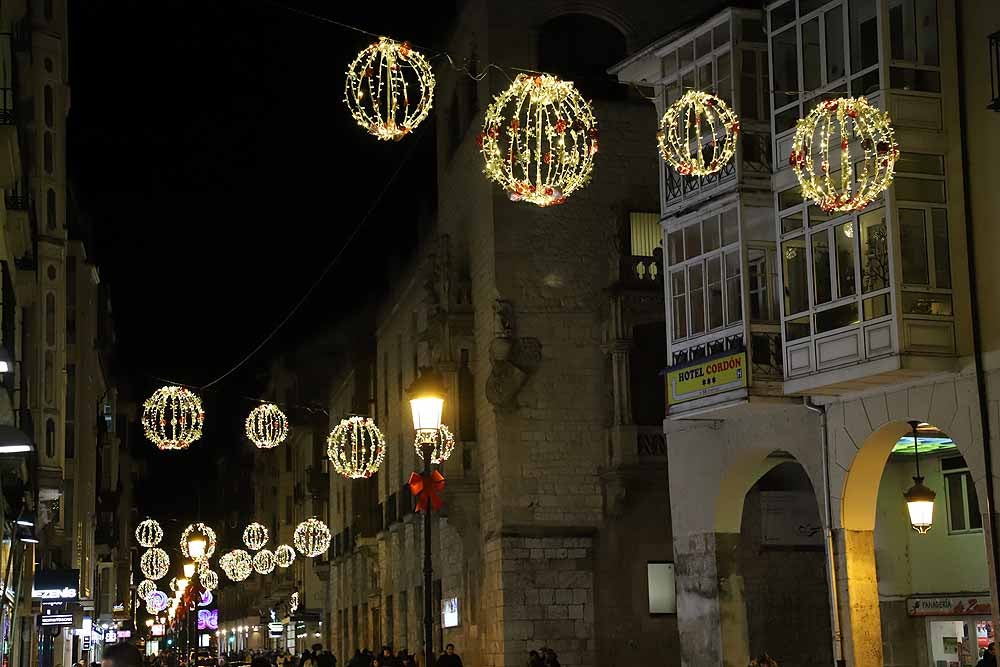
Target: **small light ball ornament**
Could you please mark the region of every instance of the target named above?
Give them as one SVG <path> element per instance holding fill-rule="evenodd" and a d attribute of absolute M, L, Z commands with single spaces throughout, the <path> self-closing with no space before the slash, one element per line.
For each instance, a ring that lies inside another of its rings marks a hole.
<path fill-rule="evenodd" d="M 661 118 L 657 138 L 661 157 L 681 175 L 705 176 L 719 171 L 733 159 L 740 128 L 738 117 L 722 99 L 706 92 L 691 90 L 673 103 Z"/>
<path fill-rule="evenodd" d="M 169 570 L 170 560 L 167 552 L 160 548 L 150 548 L 142 554 L 140 561 L 140 569 L 147 579 L 153 580 L 157 580 L 165 576 Z"/>
<path fill-rule="evenodd" d="M 225 565 L 220 558 L 220 565 L 224 570 L 225 574 L 233 581 L 237 582 L 246 580 L 253 571 L 253 561 L 250 555 L 244 550 L 239 549 L 231 551 L 227 554 L 228 558 L 225 559 Z"/>
<path fill-rule="evenodd" d="M 589 182 L 598 148 L 598 127 L 592 109 L 572 83 L 553 76 L 520 74 L 507 90 L 496 96 L 486 111 L 484 127 L 478 139 L 485 162 L 485 175 L 505 189 L 512 201 L 524 201 L 541 206 L 560 204 Z"/>
<path fill-rule="evenodd" d="M 399 43 L 381 36 L 378 41 L 361 51 L 347 69 L 345 85 L 345 102 L 358 125 L 380 140 L 400 140 L 414 130 L 427 116 L 432 105 L 435 81 L 430 65 L 423 55 L 416 51 L 406 42 Z"/>
<path fill-rule="evenodd" d="M 217 537 L 215 531 L 204 523 L 199 522 L 188 525 L 183 532 L 179 542 L 182 554 L 187 558 L 194 558 L 189 549 L 189 541 L 195 534 L 199 534 L 205 538 L 206 542 L 203 555 L 197 556 L 197 560 L 211 558 L 215 551 L 217 542 Z"/>
<path fill-rule="evenodd" d="M 797 177 L 804 199 L 813 200 L 825 212 L 853 212 L 863 210 L 892 184 L 895 162 L 900 153 L 888 114 L 872 105 L 863 97 L 830 99 L 819 104 L 804 118 L 798 121 L 789 162 Z"/>
<path fill-rule="evenodd" d="M 136 596 L 144 601 L 149 594 L 156 590 L 156 585 L 151 579 L 144 579 L 136 588 Z"/>
<path fill-rule="evenodd" d="M 264 404 L 252 409 L 245 422 L 246 434 L 249 440 L 255 444 L 258 448 L 267 449 L 276 447 L 284 441 L 288 434 L 288 421 L 286 415 L 274 404 Z"/>
<path fill-rule="evenodd" d="M 188 389 L 176 386 L 163 386 L 144 402 L 142 420 L 145 436 L 161 450 L 181 450 L 187 448 L 201 437 L 205 417 L 200 398 Z"/>
<path fill-rule="evenodd" d="M 279 567 L 284 568 L 290 567 L 293 563 L 296 557 L 296 553 L 293 547 L 286 544 L 282 544 L 276 548 L 274 553 L 277 566 Z"/>
<path fill-rule="evenodd" d="M 217 589 L 219 582 L 219 578 L 217 573 L 209 569 L 207 569 L 199 572 L 199 581 L 206 591 L 211 591 Z"/>
<path fill-rule="evenodd" d="M 299 524 L 294 531 L 293 540 L 298 551 L 307 557 L 316 557 L 327 551 L 331 540 L 331 533 L 326 524 L 313 517 Z"/>
<path fill-rule="evenodd" d="M 148 548 L 156 546 L 163 539 L 163 531 L 159 523 L 152 519 L 146 519 L 139 524 L 136 529 L 135 534 L 138 543 L 143 547 Z"/>
<path fill-rule="evenodd" d="M 371 418 L 356 416 L 352 416 L 341 421 L 327 437 L 328 455 L 336 472 L 348 478 L 354 479 L 369 478 L 378 471 L 385 457 L 385 439 Z"/>
<path fill-rule="evenodd" d="M 243 540 L 248 549 L 252 551 L 257 551 L 263 548 L 268 541 L 269 537 L 269 533 L 266 527 L 259 523 L 255 522 L 248 525 L 243 532 Z"/>
<path fill-rule="evenodd" d="M 433 445 L 431 456 L 431 462 L 434 464 L 439 464 L 447 460 L 451 455 L 455 447 L 455 438 L 446 425 L 442 424 L 438 427 L 437 433 L 417 432 L 414 445 L 418 456 L 423 460 L 423 446 L 428 443 Z"/>
<path fill-rule="evenodd" d="M 253 568 L 257 573 L 265 575 L 271 573 L 277 565 L 274 553 L 267 549 L 263 549 L 255 554 L 253 558 Z"/>

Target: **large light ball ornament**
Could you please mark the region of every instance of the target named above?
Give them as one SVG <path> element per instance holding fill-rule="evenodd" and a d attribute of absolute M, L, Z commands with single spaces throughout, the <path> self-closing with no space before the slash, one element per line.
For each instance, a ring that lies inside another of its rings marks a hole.
<path fill-rule="evenodd" d="M 200 438 L 205 417 L 200 398 L 187 388 L 176 386 L 163 386 L 143 403 L 142 423 L 146 437 L 161 450 L 178 450 L 185 449 Z"/>
<path fill-rule="evenodd" d="M 489 179 L 500 185 L 513 201 L 525 201 L 541 206 L 559 204 L 589 182 L 598 145 L 597 121 L 589 104 L 571 82 L 553 76 L 520 74 L 507 90 L 496 96 L 486 112 L 483 130 L 478 139 L 485 162 L 485 173 Z"/>
<path fill-rule="evenodd" d="M 249 440 L 259 448 L 267 449 L 275 447 L 285 440 L 288 434 L 288 421 L 286 416 L 275 404 L 263 404 L 253 409 L 249 414 L 245 422 L 246 434 Z"/>
<path fill-rule="evenodd" d="M 438 428 L 437 432 L 418 432 L 415 439 L 414 445 L 418 456 L 423 459 L 424 455 L 423 450 L 423 446 L 427 443 L 433 444 L 433 448 L 431 454 L 431 462 L 435 464 L 439 464 L 447 460 L 455 449 L 455 438 L 447 426 L 441 424 Z"/>
<path fill-rule="evenodd" d="M 299 524 L 294 531 L 293 541 L 299 552 L 308 557 L 316 557 L 327 551 L 331 540 L 331 533 L 327 525 L 313 517 Z"/>
<path fill-rule="evenodd" d="M 163 591 L 155 590 L 148 594 L 145 598 L 147 609 L 151 614 L 155 614 L 161 612 L 166 609 L 169 603 L 169 598 Z"/>
<path fill-rule="evenodd" d="M 263 548 L 269 538 L 269 533 L 266 527 L 259 523 L 255 522 L 248 525 L 243 532 L 243 540 L 248 549 L 252 551 L 257 551 Z"/>
<path fill-rule="evenodd" d="M 188 542 L 192 535 L 196 533 L 204 537 L 206 541 L 204 556 L 200 557 L 205 559 L 210 558 L 214 553 L 216 548 L 217 538 L 215 531 L 204 523 L 199 522 L 188 525 L 182 533 L 179 544 L 183 555 L 187 558 L 191 557 L 188 546 Z"/>
<path fill-rule="evenodd" d="M 888 114 L 870 104 L 865 97 L 836 99 L 821 102 L 804 118 L 798 121 L 789 162 L 797 177 L 804 199 L 813 200 L 825 212 L 853 212 L 863 210 L 892 184 L 895 162 L 899 155 L 899 150 Z"/>
<path fill-rule="evenodd" d="M 136 595 L 143 600 L 152 592 L 156 589 L 156 584 L 151 579 L 144 579 L 136 588 Z"/>
<path fill-rule="evenodd" d="M 220 560 L 220 565 L 231 580 L 237 582 L 246 580 L 253 571 L 253 562 L 251 557 L 245 550 L 237 549 L 228 553 L 225 564 Z"/>
<path fill-rule="evenodd" d="M 293 563 L 296 557 L 296 553 L 293 547 L 286 544 L 282 544 L 276 548 L 274 552 L 276 563 L 279 567 L 284 568 L 290 567 Z"/>
<path fill-rule="evenodd" d="M 143 547 L 148 548 L 156 546 L 163 539 L 163 531 L 158 522 L 152 519 L 147 519 L 139 523 L 136 529 L 135 534 L 138 543 Z"/>
<path fill-rule="evenodd" d="M 681 175 L 704 176 L 720 171 L 733 158 L 740 129 L 738 117 L 722 99 L 706 92 L 691 90 L 673 103 L 661 118 L 657 138 L 660 152 L 664 160 Z"/>
<path fill-rule="evenodd" d="M 158 580 L 167 574 L 170 564 L 170 560 L 167 552 L 160 548 L 153 547 L 144 552 L 140 559 L 140 569 L 147 579 L 154 580 Z"/>
<path fill-rule="evenodd" d="M 399 43 L 381 36 L 378 41 L 361 51 L 347 69 L 345 87 L 345 102 L 358 125 L 380 140 L 399 140 L 406 136 L 426 118 L 432 105 L 435 81 L 430 65 L 423 55 L 416 51 L 406 42 Z"/>
<path fill-rule="evenodd" d="M 274 553 L 267 549 L 263 549 L 255 554 L 253 558 L 253 568 L 257 573 L 266 575 L 271 573 L 277 565 Z"/>
<path fill-rule="evenodd" d="M 357 479 L 370 477 L 378 471 L 385 457 L 385 439 L 371 418 L 356 416 L 352 416 L 341 421 L 327 437 L 328 455 L 336 472 L 348 478 Z"/>

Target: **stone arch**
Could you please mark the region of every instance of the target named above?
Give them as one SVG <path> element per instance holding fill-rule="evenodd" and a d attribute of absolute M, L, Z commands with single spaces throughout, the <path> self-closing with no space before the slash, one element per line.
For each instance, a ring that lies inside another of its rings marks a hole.
<path fill-rule="evenodd" d="M 729 462 L 728 469 L 721 482 L 716 500 L 715 517 L 715 532 L 739 534 L 744 508 L 745 497 L 753 485 L 771 470 L 782 463 L 797 460 L 785 451 L 757 447 L 742 451 Z"/>
<path fill-rule="evenodd" d="M 604 3 L 581 0 L 566 0 L 559 2 L 545 3 L 543 11 L 540 16 L 540 25 L 565 15 L 576 14 L 586 15 L 602 20 L 616 28 L 626 39 L 627 44 L 631 46 L 637 32 L 636 28 L 629 22 L 623 14 L 613 10 Z"/>

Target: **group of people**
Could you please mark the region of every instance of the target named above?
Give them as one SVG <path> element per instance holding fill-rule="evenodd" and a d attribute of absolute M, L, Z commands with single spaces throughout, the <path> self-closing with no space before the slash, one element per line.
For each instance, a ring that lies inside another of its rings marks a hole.
<path fill-rule="evenodd" d="M 374 654 L 368 649 L 357 649 L 354 656 L 348 662 L 346 667 L 418 667 L 417 656 L 403 649 L 399 650 L 394 654 L 391 647 L 383 646 L 380 654 Z M 456 652 L 454 644 L 448 644 L 444 652 L 437 659 L 433 667 L 463 667 L 462 660 Z"/>
<path fill-rule="evenodd" d="M 528 667 L 561 667 L 557 654 L 553 649 L 547 647 L 543 647 L 538 650 L 532 650 L 529 652 Z"/>

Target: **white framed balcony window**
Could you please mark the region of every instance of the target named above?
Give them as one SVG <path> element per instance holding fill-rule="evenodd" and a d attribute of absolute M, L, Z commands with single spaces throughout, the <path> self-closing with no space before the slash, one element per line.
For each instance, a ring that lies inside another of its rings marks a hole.
<path fill-rule="evenodd" d="M 888 9 L 890 60 L 889 87 L 895 89 L 941 94 L 941 82 L 937 6 L 937 0 L 889 0 Z"/>

